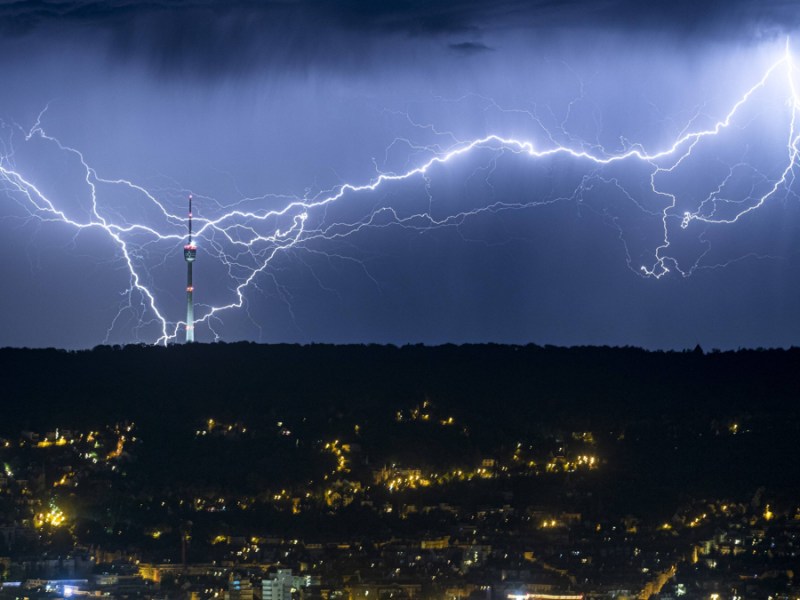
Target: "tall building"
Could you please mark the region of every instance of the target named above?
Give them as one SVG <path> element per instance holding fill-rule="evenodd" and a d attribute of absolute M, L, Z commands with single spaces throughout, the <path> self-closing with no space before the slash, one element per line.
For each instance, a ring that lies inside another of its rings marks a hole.
<path fill-rule="evenodd" d="M 196 258 L 196 245 L 194 245 L 192 238 L 192 195 L 189 195 L 188 232 L 188 242 L 184 247 L 184 257 L 187 264 L 187 302 L 186 325 L 186 342 L 194 342 L 194 337 L 193 297 L 193 277 L 192 271 L 193 263 Z"/>
<path fill-rule="evenodd" d="M 276 573 L 269 579 L 262 580 L 262 600 L 292 600 L 292 593 L 294 589 L 294 579 L 291 569 L 278 569 Z"/>

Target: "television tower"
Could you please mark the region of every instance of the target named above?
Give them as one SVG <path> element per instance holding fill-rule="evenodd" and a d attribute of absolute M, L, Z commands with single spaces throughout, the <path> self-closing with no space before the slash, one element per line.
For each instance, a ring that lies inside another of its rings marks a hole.
<path fill-rule="evenodd" d="M 187 264 L 187 286 L 186 290 L 187 294 L 186 335 L 185 342 L 194 342 L 193 292 L 193 278 L 192 274 L 193 264 L 196 258 L 196 253 L 197 249 L 192 240 L 192 195 L 189 195 L 188 232 L 188 242 L 184 247 L 184 257 Z"/>

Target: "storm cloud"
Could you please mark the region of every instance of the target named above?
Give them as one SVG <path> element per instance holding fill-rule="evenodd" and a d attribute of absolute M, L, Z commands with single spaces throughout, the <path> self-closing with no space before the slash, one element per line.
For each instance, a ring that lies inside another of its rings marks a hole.
<path fill-rule="evenodd" d="M 799 4 L 793 1 L 693 0 L 581 0 L 497 1 L 457 0 L 450 2 L 346 0 L 304 0 L 286 1 L 232 0 L 223 2 L 194 0 L 131 1 L 75 0 L 23 0 L 0 4 L 0 29 L 5 35 L 75 41 L 103 46 L 118 60 L 143 60 L 154 70 L 178 71 L 201 76 L 217 76 L 277 65 L 302 69 L 314 65 L 352 69 L 360 68 L 385 47 L 410 46 L 421 40 L 435 41 L 463 53 L 484 50 L 511 33 L 555 41 L 567 31 L 599 31 L 629 35 L 657 35 L 678 38 L 685 44 L 708 44 L 723 40 L 754 41 L 791 32 L 800 22 Z M 413 52 L 393 54 L 396 61 L 413 60 Z"/>
<path fill-rule="evenodd" d="M 280 210 L 293 200 L 320 197 L 344 184 L 367 185 L 380 173 L 405 173 L 447 149 L 490 134 L 604 156 L 635 147 L 665 149 L 684 131 L 713 126 L 783 52 L 800 19 L 798 2 L 598 1 L 481 2 L 253 1 L 21 1 L 0 3 L 0 166 L 20 171 L 72 219 L 87 219 L 96 193 L 103 217 L 121 224 L 142 223 L 180 238 L 186 230 L 179 217 L 167 218 L 123 179 L 149 191 L 173 215 L 184 215 L 187 193 L 194 193 L 197 219 L 218 218 L 230 206 L 253 211 Z M 659 194 L 650 188 L 655 163 L 629 161 L 603 167 L 565 156 L 538 160 L 510 148 L 487 147 L 371 192 L 348 193 L 335 206 L 309 212 L 306 225 L 318 235 L 282 253 L 245 290 L 243 306 L 197 328 L 198 341 L 225 340 L 426 343 L 479 341 L 635 345 L 653 348 L 783 346 L 794 344 L 799 334 L 800 208 L 788 192 L 729 227 L 693 223 L 681 230 L 682 211 L 727 214 L 751 201 L 779 177 L 786 160 L 787 82 L 776 80 L 755 96 L 726 135 L 704 141 L 678 172 L 658 172 Z M 140 295 L 127 295 L 132 280 L 117 243 L 99 227 L 80 229 L 31 216 L 25 198 L 5 179 L 0 192 L 0 276 L 8 293 L 0 294 L 0 345 L 83 347 L 104 343 L 153 342 L 157 320 Z M 140 231 L 128 234 L 134 262 L 171 328 L 185 315 L 185 270 L 179 238 L 155 241 Z M 201 236 L 195 272 L 197 312 L 232 302 L 244 267 L 220 249 L 227 239 Z M 641 275 L 666 253 L 675 260 L 661 279 Z M 668 218 L 670 250 L 663 250 L 663 212 L 673 194 L 677 201 Z M 286 217 L 264 236 L 291 231 L 297 222 Z M 413 216 L 423 214 L 444 224 L 434 227 Z"/>

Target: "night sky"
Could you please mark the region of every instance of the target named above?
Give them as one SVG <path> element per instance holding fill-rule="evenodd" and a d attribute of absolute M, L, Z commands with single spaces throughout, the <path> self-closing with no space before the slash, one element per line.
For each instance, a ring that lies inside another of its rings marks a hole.
<path fill-rule="evenodd" d="M 195 274 L 196 340 L 357 343 L 508 343 L 634 345 L 650 348 L 722 348 L 792 346 L 800 339 L 800 185 L 794 182 L 797 140 L 792 138 L 800 78 L 787 57 L 800 56 L 800 2 L 581 0 L 556 2 L 290 1 L 21 1 L 0 4 L 0 290 L 0 346 L 84 348 L 98 345 L 183 340 L 186 266 L 182 254 L 187 195 L 194 194 L 198 250 Z M 532 143 L 536 151 L 563 150 L 549 156 L 532 156 L 513 144 L 490 140 L 399 181 L 383 180 L 367 191 L 340 188 L 375 184 L 380 173 L 402 175 L 490 135 Z M 713 130 L 743 98 L 732 117 L 717 133 L 687 140 L 672 153 L 652 159 L 689 133 Z M 632 150 L 639 156 L 602 163 Z M 210 309 L 241 302 L 208 318 Z"/>

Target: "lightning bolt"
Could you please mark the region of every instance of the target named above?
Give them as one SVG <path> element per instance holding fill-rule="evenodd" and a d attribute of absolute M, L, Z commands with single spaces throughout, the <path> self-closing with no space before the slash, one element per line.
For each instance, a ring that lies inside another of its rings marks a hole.
<path fill-rule="evenodd" d="M 545 133 L 541 142 L 495 134 L 462 141 L 452 132 L 416 122 L 406 115 L 409 125 L 436 136 L 437 143 L 422 146 L 407 138 L 396 138 L 386 150 L 402 145 L 428 158 L 399 172 L 381 171 L 364 183 L 346 182 L 330 190 L 298 197 L 269 194 L 256 198 L 244 198 L 230 206 L 195 193 L 196 204 L 205 205 L 211 217 L 195 216 L 195 236 L 203 253 L 223 266 L 231 283 L 229 303 L 201 306 L 194 325 L 205 324 L 217 339 L 214 327 L 228 310 L 247 309 L 247 292 L 259 288 L 259 282 L 270 277 L 291 312 L 290 293 L 279 285 L 269 270 L 276 257 L 294 249 L 317 253 L 313 243 L 343 242 L 364 230 L 398 227 L 419 231 L 458 226 L 468 219 L 484 213 L 525 209 L 564 200 L 579 201 L 596 186 L 610 186 L 641 211 L 660 220 L 662 235 L 649 264 L 636 264 L 628 251 L 628 265 L 642 276 L 658 279 L 674 270 L 686 277 L 700 267 L 700 257 L 686 268 L 671 254 L 676 229 L 735 224 L 783 193 L 792 194 L 800 140 L 797 124 L 800 99 L 795 83 L 796 69 L 787 39 L 785 50 L 754 84 L 743 93 L 723 117 L 708 127 L 693 129 L 693 119 L 669 146 L 649 152 L 640 144 L 625 144 L 622 151 L 609 151 L 598 142 L 584 143 L 567 134 L 567 122 L 574 106 L 570 103 L 567 115 L 552 133 L 535 112 L 524 111 Z M 125 311 L 134 311 L 142 331 L 153 326 L 157 332 L 150 341 L 162 345 L 176 339 L 185 322 L 169 319 L 160 308 L 145 262 L 151 255 L 161 253 L 163 265 L 167 254 L 160 249 L 182 244 L 186 223 L 162 198 L 189 192 L 170 188 L 155 192 L 126 179 L 104 179 L 89 165 L 82 152 L 49 135 L 42 126 L 47 106 L 30 129 L 1 123 L 3 131 L 21 133 L 25 144 L 44 143 L 76 162 L 89 202 L 76 211 L 16 167 L 15 135 L 7 135 L 0 147 L 0 185 L 7 199 L 21 211 L 23 220 L 67 225 L 78 234 L 91 229 L 104 233 L 117 249 L 129 280 L 120 309 L 108 328 L 107 340 Z M 745 160 L 733 165 L 720 184 L 691 210 L 680 209 L 684 199 L 662 183 L 685 167 L 705 142 L 734 127 L 744 108 L 768 85 L 782 77 L 785 81 L 787 121 L 782 165 L 774 176 L 757 173 L 760 183 L 744 198 L 727 198 L 729 184 L 744 172 L 756 173 Z M 438 170 L 483 151 L 494 155 L 486 180 L 492 176 L 498 157 L 508 152 L 537 162 L 564 158 L 588 169 L 572 193 L 513 202 L 495 200 L 478 207 L 434 217 L 430 181 Z M 429 201 L 428 209 L 409 214 L 392 205 L 376 205 L 361 218 L 328 221 L 329 208 L 414 178 L 424 181 Z M 616 164 L 642 166 L 647 174 L 647 192 L 661 201 L 660 209 L 649 207 L 612 175 L 604 174 Z M 123 190 L 137 198 L 133 204 L 119 207 L 100 193 L 106 187 Z M 149 215 L 147 224 L 129 214 L 132 205 Z M 346 254 L 323 252 L 330 259 L 358 262 Z M 622 240 L 623 228 L 613 216 L 609 220 L 619 228 Z M 556 142 L 560 135 L 569 139 L 567 144 Z M 365 273 L 379 286 L 365 266 Z M 493 101 L 491 107 L 504 111 Z"/>

